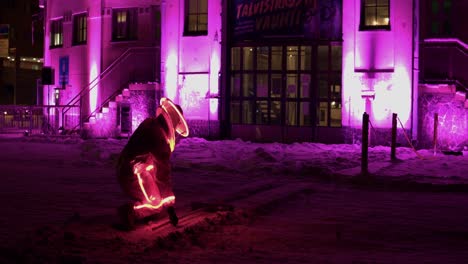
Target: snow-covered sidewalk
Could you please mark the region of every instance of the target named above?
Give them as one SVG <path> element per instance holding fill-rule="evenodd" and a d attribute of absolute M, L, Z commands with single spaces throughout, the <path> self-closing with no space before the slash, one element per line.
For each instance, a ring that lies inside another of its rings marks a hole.
<path fill-rule="evenodd" d="M 372 215 L 378 210 L 378 232 L 386 233 L 382 228 L 395 219 L 406 221 L 413 219 L 412 225 L 419 226 L 438 210 L 448 210 L 446 214 L 437 215 L 445 224 L 443 228 L 466 231 L 459 223 L 464 222 L 468 216 L 449 217 L 463 205 L 456 202 L 468 200 L 465 193 L 451 193 L 434 199 L 435 194 L 429 193 L 423 195 L 407 193 L 403 195 L 382 190 L 357 190 L 339 185 L 313 185 L 324 180 L 328 183 L 359 179 L 361 145 L 329 145 L 317 143 L 271 144 L 252 143 L 239 140 L 209 141 L 199 138 L 186 138 L 179 143 L 173 155 L 174 192 L 176 193 L 178 214 L 189 216 L 178 229 L 156 229 L 151 225 L 131 233 L 123 233 L 111 227 L 116 218 L 115 209 L 127 201 L 116 182 L 115 163 L 127 140 L 82 140 L 78 138 L 63 138 L 20 137 L 16 138 L 0 138 L 0 171 L 1 175 L 0 196 L 2 211 L 0 218 L 0 239 L 5 243 L 0 249 L 0 263 L 4 247 L 11 246 L 32 234 L 29 244 L 23 245 L 23 250 L 43 248 L 41 255 L 75 257 L 103 263 L 133 263 L 158 260 L 165 244 L 173 240 L 180 244 L 181 236 L 196 245 L 206 231 L 194 231 L 192 225 L 203 230 L 211 230 L 220 223 L 234 226 L 225 236 L 244 248 L 255 239 L 240 240 L 236 234 L 255 232 L 254 236 L 265 240 L 263 258 L 272 258 L 267 246 L 276 246 L 285 251 L 284 245 L 273 243 L 269 236 L 273 236 L 278 227 L 285 229 L 278 234 L 294 245 L 293 237 L 303 234 L 309 243 L 327 251 L 321 243 L 313 242 L 318 237 L 328 242 L 343 225 L 356 234 L 345 246 L 362 261 L 361 254 L 352 248 L 363 229 L 371 236 L 377 231 L 367 227 L 365 211 Z M 380 146 L 369 149 L 369 171 L 373 179 L 370 184 L 394 182 L 413 184 L 444 186 L 465 186 L 468 180 L 468 153 L 463 151 L 463 156 L 449 156 L 427 150 L 419 150 L 418 155 L 410 148 L 397 148 L 397 162 L 390 161 L 390 148 Z M 191 214 L 191 206 L 195 202 L 228 202 L 242 211 Z M 248 230 L 252 218 L 242 216 L 244 210 L 266 210 L 270 229 L 257 225 Z M 396 227 L 395 243 L 402 243 L 406 230 Z M 229 246 L 220 233 L 213 243 L 208 239 L 203 243 Z M 277 209 L 293 212 L 298 216 L 290 219 L 279 216 Z M 304 252 L 293 256 L 300 263 L 311 254 Z M 214 251 L 219 253 L 219 249 L 204 249 L 200 262 Z M 111 261 L 116 250 L 127 259 Z M 422 210 L 425 216 L 420 218 L 407 212 Z M 309 234 L 310 219 L 315 219 L 311 228 L 324 227 Z M 132 254 L 146 255 L 149 249 L 155 259 L 148 255 L 141 260 Z M 400 206 L 413 200 L 411 211 Z M 229 254 L 237 255 L 235 246 L 225 258 L 218 261 L 231 259 Z M 161 234 L 170 234 L 169 240 L 159 241 Z M 427 223 L 429 230 L 441 231 L 437 227 Z M 361 245 L 367 250 L 374 250 L 367 246 L 367 242 Z M 283 258 L 290 255 L 283 252 L 278 254 Z M 314 206 L 310 205 L 310 197 L 314 197 Z M 430 204 L 440 200 L 436 208 Z M 246 263 L 240 258 L 234 263 Z M 408 256 L 404 251 L 401 255 L 403 259 Z M 186 263 L 192 260 L 186 255 Z M 290 225 L 298 220 L 296 227 Z M 384 243 L 382 247 L 394 246 Z M 199 254 L 192 250 L 189 254 Z M 327 259 L 337 259 L 331 255 Z"/>
<path fill-rule="evenodd" d="M 356 176 L 361 173 L 361 146 L 356 144 L 295 143 L 291 144 L 271 143 L 255 143 L 238 140 L 208 141 L 201 138 L 188 138 L 181 141 L 178 145 L 172 158 L 175 169 L 189 170 L 195 168 L 209 171 L 247 173 L 257 175 L 286 174 L 305 176 L 318 173 L 331 175 Z M 397 161 L 391 161 L 390 156 L 390 147 L 383 146 L 369 147 L 368 171 L 375 176 L 401 180 L 437 184 L 464 184 L 468 182 L 468 150 L 464 150 L 460 156 L 446 155 L 440 152 L 436 153 L 429 149 L 416 150 L 406 147 L 398 147 L 396 151 Z M 56 137 L 49 138 L 39 137 L 21 137 L 5 139 L 0 137 L 0 144 L 4 147 L 3 155 L 9 156 L 30 158 L 26 152 L 32 150 L 38 159 L 45 159 L 49 156 L 53 157 L 57 145 L 72 145 L 79 146 L 80 152 L 80 161 L 98 166 L 112 164 L 125 144 L 126 140 L 105 139 L 83 140 L 73 137 L 68 138 Z M 60 153 L 59 163 L 71 159 Z M 34 144 L 41 144 L 34 150 Z"/>

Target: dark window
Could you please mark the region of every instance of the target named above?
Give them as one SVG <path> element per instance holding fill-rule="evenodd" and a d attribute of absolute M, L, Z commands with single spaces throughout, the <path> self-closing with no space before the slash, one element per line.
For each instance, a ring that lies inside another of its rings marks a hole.
<path fill-rule="evenodd" d="M 184 36 L 194 36 L 207 35 L 208 27 L 208 7 L 207 0 L 185 0 L 185 15 Z"/>
<path fill-rule="evenodd" d="M 61 47 L 63 44 L 63 19 L 56 19 L 58 20 L 53 20 L 51 21 L 50 30 L 50 47 Z"/>
<path fill-rule="evenodd" d="M 389 0 L 362 0 L 361 9 L 361 14 L 360 29 L 362 30 L 383 29 L 390 30 L 390 9 Z"/>
<path fill-rule="evenodd" d="M 159 10 L 155 12 L 155 38 L 159 43 L 161 39 L 161 13 Z"/>
<path fill-rule="evenodd" d="M 74 45 L 85 44 L 87 41 L 87 13 L 82 13 L 84 14 L 80 14 L 74 15 L 73 20 L 73 43 Z"/>
<path fill-rule="evenodd" d="M 230 69 L 230 111 L 232 124 L 251 124 L 297 126 L 341 126 L 341 74 L 342 48 L 340 43 L 324 43 L 313 45 L 277 45 L 273 46 L 257 45 L 234 47 L 230 49 L 231 64 Z"/>
<path fill-rule="evenodd" d="M 429 17 L 428 21 L 431 21 L 430 28 L 430 37 L 448 37 L 452 36 L 452 32 L 453 24 L 456 23 L 453 15 L 452 0 L 432 0 L 430 6 L 430 10 Z"/>
<path fill-rule="evenodd" d="M 130 9 L 117 9 L 113 10 L 112 15 L 112 40 L 114 41 L 137 40 L 137 8 L 132 8 Z"/>
<path fill-rule="evenodd" d="M 7 0 L 6 3 L 6 7 L 9 8 L 15 8 L 15 4 L 16 0 Z"/>

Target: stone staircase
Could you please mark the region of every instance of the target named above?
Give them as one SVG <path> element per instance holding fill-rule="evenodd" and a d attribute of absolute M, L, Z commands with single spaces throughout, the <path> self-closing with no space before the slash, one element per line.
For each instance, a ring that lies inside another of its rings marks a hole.
<path fill-rule="evenodd" d="M 160 95 L 159 83 L 149 82 L 147 83 L 132 83 L 104 105 L 99 111 L 89 118 L 88 122 L 83 123 L 84 138 L 127 138 L 132 134 L 134 129 L 146 118 L 155 115 L 157 106 Z"/>
<path fill-rule="evenodd" d="M 111 137 L 115 138 L 122 137 L 128 137 L 132 133 L 131 129 L 126 129 L 122 133 L 122 121 L 120 116 L 122 105 L 127 105 L 130 98 L 130 90 L 126 88 L 112 100 L 108 102 L 107 106 L 100 108 L 102 109 L 89 118 L 89 120 L 83 124 L 83 129 L 85 132 L 87 138 L 107 138 Z"/>
<path fill-rule="evenodd" d="M 455 85 L 451 84 L 419 84 L 419 93 L 422 94 L 430 94 L 449 95 L 453 95 L 453 100 L 456 101 L 462 102 L 464 104 L 464 108 L 468 108 L 468 101 L 466 92 L 462 91 L 457 91 L 457 89 Z"/>

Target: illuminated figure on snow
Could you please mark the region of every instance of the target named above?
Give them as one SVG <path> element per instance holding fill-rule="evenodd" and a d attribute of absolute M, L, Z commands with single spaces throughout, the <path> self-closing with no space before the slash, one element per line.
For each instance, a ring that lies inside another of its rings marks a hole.
<path fill-rule="evenodd" d="M 157 214 L 166 208 L 171 222 L 176 227 L 178 219 L 173 206 L 175 202 L 175 197 L 172 189 L 170 157 L 175 148 L 177 135 L 187 137 L 189 133 L 188 127 L 182 112 L 180 106 L 174 104 L 170 99 L 162 98 L 156 113 L 156 117 L 147 118 L 142 122 L 132 135 L 120 155 L 117 174 L 120 185 L 125 193 L 134 200 L 134 203 L 119 207 L 118 212 L 123 224 L 130 229 L 134 226 L 136 220 Z"/>

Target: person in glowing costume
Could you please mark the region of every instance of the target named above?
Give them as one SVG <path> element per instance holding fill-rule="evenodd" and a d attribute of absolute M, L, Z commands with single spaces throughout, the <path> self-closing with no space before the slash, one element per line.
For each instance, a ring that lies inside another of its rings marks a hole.
<path fill-rule="evenodd" d="M 175 148 L 177 136 L 188 137 L 189 130 L 180 106 L 175 104 L 169 98 L 162 98 L 156 113 L 156 117 L 151 117 L 144 120 L 133 133 L 128 142 L 122 151 L 119 158 L 117 171 L 119 184 L 126 195 L 133 199 L 133 203 L 124 205 L 118 208 L 118 212 L 121 219 L 126 228 L 133 229 L 136 220 L 141 219 L 158 214 L 166 207 L 171 222 L 175 227 L 179 221 L 174 209 L 175 197 L 172 190 L 170 157 Z"/>

